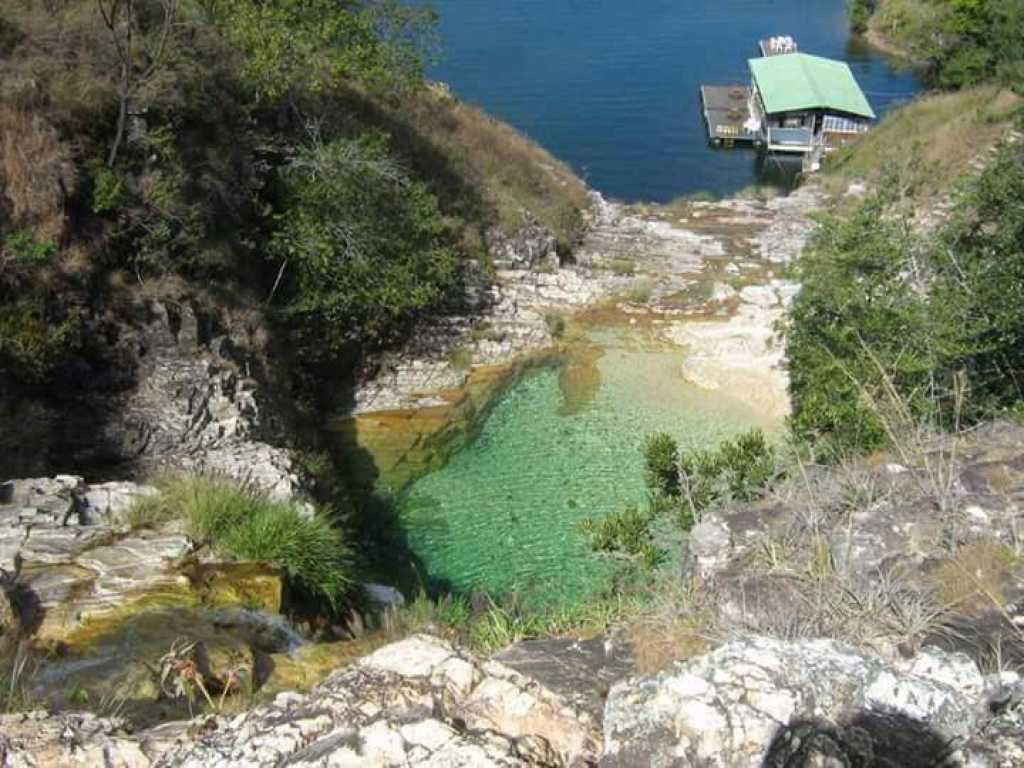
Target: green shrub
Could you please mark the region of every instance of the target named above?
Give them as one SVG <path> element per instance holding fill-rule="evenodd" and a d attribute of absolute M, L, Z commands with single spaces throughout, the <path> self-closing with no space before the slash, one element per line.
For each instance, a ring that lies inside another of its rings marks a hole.
<path fill-rule="evenodd" d="M 422 184 L 410 180 L 400 165 L 388 154 L 382 139 L 368 137 L 353 141 L 316 142 L 297 153 L 284 174 L 283 212 L 278 216 L 279 229 L 270 242 L 270 254 L 294 276 L 287 315 L 307 331 L 306 347 L 311 353 L 337 350 L 353 339 L 385 341 L 419 313 L 440 303 L 458 277 L 459 259 L 435 199 Z"/>
<path fill-rule="evenodd" d="M 936 235 L 920 235 L 888 191 L 867 199 L 849 215 L 825 217 L 821 231 L 799 259 L 795 271 L 803 286 L 789 313 L 786 336 L 793 410 L 791 425 L 796 436 L 815 445 L 819 454 L 833 456 L 876 448 L 886 441 L 882 409 L 894 394 L 911 419 L 950 425 L 962 418 L 972 422 L 1013 406 L 1021 400 L 1020 370 L 1024 370 L 1024 236 L 1024 153 L 1006 146 L 987 169 L 957 195 L 949 222 Z M 964 379 L 970 396 L 965 404 L 953 382 Z"/>
<path fill-rule="evenodd" d="M 228 481 L 204 476 L 185 476 L 161 484 L 159 495 L 138 500 L 127 513 L 127 520 L 132 526 L 153 525 L 183 519 L 191 537 L 207 543 L 220 555 L 238 559 L 267 561 L 283 569 L 291 580 L 334 608 L 350 585 L 353 555 L 344 534 L 319 511 L 312 517 L 306 517 L 292 504 L 271 499 L 263 493 L 238 486 Z"/>
<path fill-rule="evenodd" d="M 653 294 L 654 286 L 649 282 L 642 282 L 630 287 L 626 293 L 625 297 L 629 302 L 637 304 L 648 304 Z"/>
<path fill-rule="evenodd" d="M 20 266 L 37 266 L 49 263 L 58 252 L 57 243 L 51 240 L 38 241 L 29 229 L 19 229 L 5 235 L 0 246 L 0 252 L 7 259 Z"/>
<path fill-rule="evenodd" d="M 649 528 L 653 518 L 650 514 L 643 512 L 635 505 L 630 505 L 621 511 L 610 514 L 600 519 L 586 518 L 581 523 L 581 529 L 589 538 L 593 551 L 608 553 L 623 553 L 630 556 L 641 555 L 650 544 L 650 533 Z"/>
<path fill-rule="evenodd" d="M 876 0 L 849 0 L 851 26 L 854 32 L 862 33 L 866 31 L 871 17 L 875 9 L 876 4 Z"/>
<path fill-rule="evenodd" d="M 472 366 L 473 360 L 473 352 L 471 348 L 459 345 L 451 348 L 447 355 L 449 364 L 455 369 L 461 371 L 469 370 Z"/>
<path fill-rule="evenodd" d="M 688 533 L 705 509 L 713 505 L 734 501 L 749 501 L 757 497 L 778 475 L 776 452 L 760 430 L 755 429 L 732 440 L 723 441 L 715 451 L 680 455 L 677 442 L 665 433 L 649 436 L 644 443 L 645 479 L 650 493 L 644 510 L 633 505 L 598 520 L 586 517 L 579 526 L 595 552 L 622 556 L 641 561 L 646 567 L 653 567 L 664 560 L 664 552 L 657 544 L 656 537 L 660 521 L 668 521 L 675 530 Z"/>
<path fill-rule="evenodd" d="M 620 276 L 630 276 L 636 273 L 636 266 L 634 260 L 623 258 L 615 258 L 609 264 L 609 268 L 613 274 Z"/>
<path fill-rule="evenodd" d="M 652 492 L 670 495 L 678 495 L 680 488 L 679 450 L 677 442 L 670 436 L 664 433 L 647 436 L 643 448 L 646 471 L 646 485 Z"/>
<path fill-rule="evenodd" d="M 77 349 L 81 342 L 81 323 L 76 314 L 57 321 L 49 320 L 42 301 L 30 297 L 7 304 L 0 303 L 0 368 L 6 368 L 17 378 L 30 383 L 39 383 Z"/>
<path fill-rule="evenodd" d="M 104 165 L 98 165 L 93 174 L 92 203 L 93 213 L 102 214 L 117 212 L 127 201 L 127 194 L 120 177 L 115 171 Z"/>

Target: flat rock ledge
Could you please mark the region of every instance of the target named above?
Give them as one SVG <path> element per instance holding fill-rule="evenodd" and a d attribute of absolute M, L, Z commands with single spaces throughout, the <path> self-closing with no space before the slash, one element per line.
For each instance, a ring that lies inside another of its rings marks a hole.
<path fill-rule="evenodd" d="M 1013 672 L 984 678 L 970 658 L 933 649 L 895 664 L 824 639 L 787 642 L 755 636 L 738 639 L 653 677 L 630 677 L 615 684 L 608 695 L 602 723 L 572 695 L 563 695 L 500 662 L 480 660 L 433 636 L 417 635 L 383 648 L 331 676 L 308 694 L 285 693 L 245 714 L 174 723 L 129 736 L 118 721 L 85 715 L 15 714 L 0 717 L 0 768 L 29 768 L 100 765 L 116 768 L 253 768 L 287 766 L 430 766 L 438 768 L 505 766 L 565 766 L 717 768 L 904 768 L 927 767 L 1004 768 L 1024 765 L 1024 715 L 1019 711 L 1024 685 Z"/>

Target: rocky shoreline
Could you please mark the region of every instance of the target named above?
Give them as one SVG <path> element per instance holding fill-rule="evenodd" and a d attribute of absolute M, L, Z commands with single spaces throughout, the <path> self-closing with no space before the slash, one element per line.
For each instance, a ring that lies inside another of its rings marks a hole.
<path fill-rule="evenodd" d="M 553 238 L 536 227 L 527 227 L 518 240 L 504 240 L 495 278 L 485 295 L 470 296 L 469 313 L 448 318 L 415 336 L 358 386 L 350 413 L 337 417 L 337 431 L 346 436 L 347 451 L 371 455 L 377 473 L 397 487 L 444 461 L 486 413 L 489 404 L 524 367 L 564 357 L 571 340 L 564 337 L 566 324 L 585 334 L 586 328 L 606 324 L 644 325 L 657 342 L 686 352 L 679 379 L 720 392 L 752 406 L 771 420 L 788 414 L 787 380 L 775 326 L 798 287 L 782 277 L 785 266 L 799 253 L 814 227 L 810 214 L 824 206 L 824 194 L 813 186 L 764 201 L 732 199 L 715 202 L 690 202 L 668 207 L 629 206 L 608 201 L 592 191 L 587 232 L 571 263 L 559 264 Z M 507 257 L 508 252 L 526 254 L 518 260 Z"/>
<path fill-rule="evenodd" d="M 431 636 L 419 635 L 383 648 L 329 677 L 307 695 L 283 693 L 272 702 L 236 716 L 213 716 L 130 734 L 116 718 L 30 713 L 0 716 L 0 764 L 12 768 L 106 765 L 112 768 L 270 768 L 278 766 L 415 766 L 479 768 L 521 766 L 628 768 L 659 765 L 701 768 L 745 768 L 749 766 L 956 766 L 1008 768 L 1024 761 L 1019 702 L 1024 696 L 1024 682 L 1014 673 L 983 676 L 968 657 L 929 650 L 906 662 L 887 662 L 829 640 L 787 642 L 755 636 L 730 641 L 710 654 L 677 664 L 657 676 L 623 678 L 605 695 L 580 689 L 572 697 L 557 690 L 557 677 L 536 677 L 522 671 L 524 658 L 552 654 L 551 649 L 523 644 L 509 660 L 481 660 Z M 559 650 L 561 669 L 597 672 L 610 662 L 606 654 L 588 654 L 577 642 Z"/>

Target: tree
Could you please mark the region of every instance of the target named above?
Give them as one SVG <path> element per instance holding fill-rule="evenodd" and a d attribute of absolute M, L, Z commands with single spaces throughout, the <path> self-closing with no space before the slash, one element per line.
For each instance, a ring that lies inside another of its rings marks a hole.
<path fill-rule="evenodd" d="M 261 99 L 269 102 L 296 90 L 320 93 L 352 81 L 390 87 L 402 87 L 419 82 L 422 76 L 422 52 L 435 20 L 433 12 L 420 8 L 406 8 L 395 2 L 359 2 L 345 0 L 209 0 L 210 12 L 225 36 L 246 53 L 244 73 Z"/>
<path fill-rule="evenodd" d="M 115 131 L 107 158 L 107 167 L 113 167 L 123 140 L 127 121 L 133 100 L 153 81 L 167 57 L 169 44 L 178 16 L 178 0 L 160 0 L 155 5 L 141 0 L 96 0 L 97 6 L 112 40 L 117 59 L 117 74 L 115 78 L 119 104 Z"/>
<path fill-rule="evenodd" d="M 421 183 L 410 181 L 403 168 L 388 154 L 384 140 L 378 137 L 323 142 L 315 134 L 309 145 L 298 152 L 285 170 L 279 229 L 270 242 L 270 254 L 281 263 L 280 271 L 292 270 L 287 315 L 310 331 L 309 342 L 327 353 L 352 340 L 381 342 L 403 324 L 442 299 L 458 275 L 458 258 L 434 198 Z"/>

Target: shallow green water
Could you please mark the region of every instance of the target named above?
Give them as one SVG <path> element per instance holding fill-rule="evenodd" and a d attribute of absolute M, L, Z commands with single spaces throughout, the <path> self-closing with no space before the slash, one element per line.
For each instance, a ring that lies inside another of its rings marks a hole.
<path fill-rule="evenodd" d="M 679 374 L 682 351 L 641 345 L 619 331 L 602 331 L 593 338 L 606 350 L 593 367 L 580 366 L 572 377 L 555 368 L 535 370 L 510 389 L 492 411 L 476 439 L 453 457 L 446 467 L 416 481 L 399 500 L 400 518 L 411 548 L 421 560 L 431 583 L 458 592 L 481 590 L 499 594 L 515 591 L 532 603 L 561 604 L 574 602 L 607 582 L 610 566 L 591 555 L 577 525 L 583 517 L 604 515 L 645 497 L 640 447 L 646 434 L 666 430 L 688 448 L 707 447 L 752 425 L 772 426 L 748 407 L 732 399 L 687 385 Z"/>

